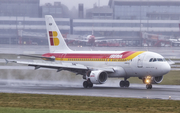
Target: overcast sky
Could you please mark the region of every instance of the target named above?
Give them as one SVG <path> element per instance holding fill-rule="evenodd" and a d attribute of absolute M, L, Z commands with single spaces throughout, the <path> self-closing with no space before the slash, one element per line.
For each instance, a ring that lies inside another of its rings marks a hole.
<path fill-rule="evenodd" d="M 92 8 L 94 3 L 97 3 L 98 6 L 98 1 L 100 1 L 100 6 L 107 5 L 108 5 L 109 0 L 39 0 L 42 2 L 40 4 L 42 5 L 46 3 L 53 3 L 57 1 L 58 1 L 67 6 L 68 6 L 69 10 L 70 8 L 71 10 L 74 5 L 77 9 L 79 3 L 83 3 L 84 4 L 84 8 Z"/>

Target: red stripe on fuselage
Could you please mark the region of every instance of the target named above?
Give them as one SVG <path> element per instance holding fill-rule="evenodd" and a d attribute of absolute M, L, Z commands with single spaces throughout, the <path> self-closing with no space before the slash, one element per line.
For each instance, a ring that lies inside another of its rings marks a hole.
<path fill-rule="evenodd" d="M 61 57 L 66 58 L 110 58 L 111 55 L 122 55 L 122 59 L 124 59 L 133 54 L 134 53 L 136 52 L 134 51 L 127 51 L 125 52 L 117 54 L 119 53 L 102 54 L 104 53 L 100 54 L 99 53 L 95 54 L 96 53 L 91 54 L 87 53 L 88 54 L 78 53 L 80 54 L 74 53 L 69 53 L 65 54 L 59 53 L 47 53 L 41 56 L 48 57 L 52 57 L 53 56 L 57 58 L 63 58 Z M 114 59 L 117 59 L 115 56 Z"/>

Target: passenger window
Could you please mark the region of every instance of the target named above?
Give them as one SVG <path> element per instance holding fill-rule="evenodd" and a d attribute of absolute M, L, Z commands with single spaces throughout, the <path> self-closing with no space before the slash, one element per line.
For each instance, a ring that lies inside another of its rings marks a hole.
<path fill-rule="evenodd" d="M 155 57 L 153 60 L 153 62 L 156 62 L 157 61 Z"/>
<path fill-rule="evenodd" d="M 148 61 L 151 62 L 153 61 L 153 58 L 152 58 Z"/>

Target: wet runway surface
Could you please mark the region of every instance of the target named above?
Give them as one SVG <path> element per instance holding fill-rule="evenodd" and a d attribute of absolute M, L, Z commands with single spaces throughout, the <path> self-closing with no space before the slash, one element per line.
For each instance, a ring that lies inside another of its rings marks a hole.
<path fill-rule="evenodd" d="M 172 85 L 153 85 L 153 89 L 149 90 L 146 89 L 144 84 L 130 84 L 132 85 L 128 88 L 121 88 L 118 86 L 114 85 L 109 86 L 105 84 L 100 86 L 99 85 L 95 85 L 93 88 L 85 89 L 79 84 L 67 84 L 69 83 L 63 84 L 54 82 L 50 83 L 52 82 L 25 81 L 16 81 L 4 80 L 0 80 L 0 92 L 7 93 L 19 93 L 38 94 L 42 94 L 61 95 L 67 95 L 86 96 L 92 96 L 109 97 L 138 98 L 160 99 L 167 99 L 171 98 L 173 100 L 180 100 L 180 86 Z"/>

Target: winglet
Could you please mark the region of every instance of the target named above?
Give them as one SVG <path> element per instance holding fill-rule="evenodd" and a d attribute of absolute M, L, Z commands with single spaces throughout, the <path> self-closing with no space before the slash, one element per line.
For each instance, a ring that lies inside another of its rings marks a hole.
<path fill-rule="evenodd" d="M 6 64 L 11 63 L 17 63 L 17 61 L 10 61 L 6 59 L 5 58 Z"/>
<path fill-rule="evenodd" d="M 7 65 L 9 62 L 6 58 L 5 60 Z"/>

